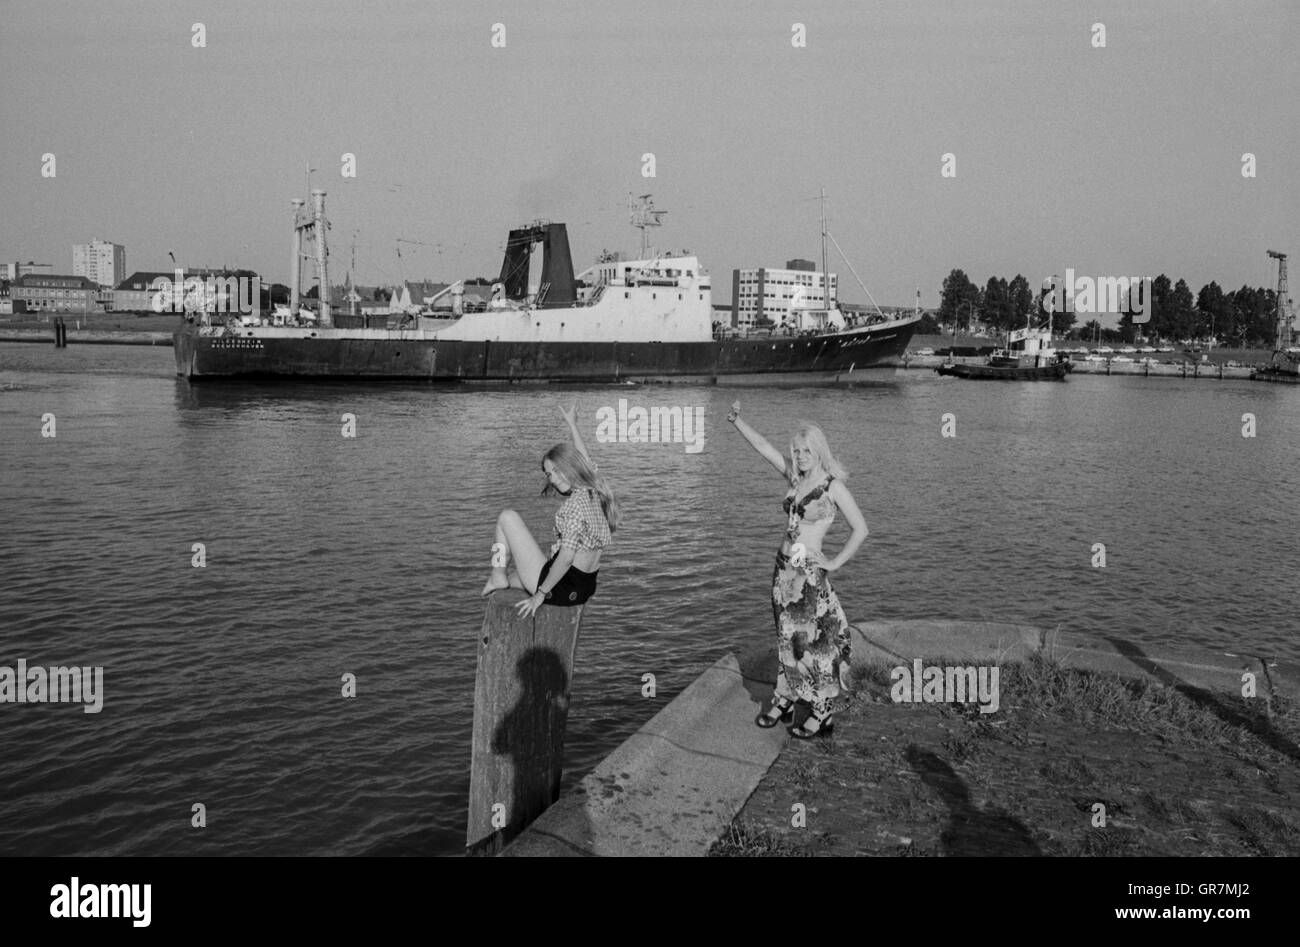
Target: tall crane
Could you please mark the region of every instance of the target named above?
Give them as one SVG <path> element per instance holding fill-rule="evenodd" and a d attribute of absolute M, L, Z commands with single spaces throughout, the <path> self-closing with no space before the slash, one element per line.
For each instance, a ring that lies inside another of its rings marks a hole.
<path fill-rule="evenodd" d="M 1290 337 L 1288 303 L 1287 268 L 1287 254 L 1277 251 L 1267 250 L 1268 257 L 1279 260 L 1279 276 L 1276 303 L 1275 352 L 1283 352 L 1290 347 Z"/>
<path fill-rule="evenodd" d="M 1288 295 L 1286 262 L 1287 254 L 1268 249 L 1268 256 L 1279 261 L 1279 278 L 1276 300 L 1275 347 L 1269 365 L 1252 373 L 1251 379 L 1300 385 L 1300 356 L 1291 352 L 1290 325 L 1291 319 Z"/>

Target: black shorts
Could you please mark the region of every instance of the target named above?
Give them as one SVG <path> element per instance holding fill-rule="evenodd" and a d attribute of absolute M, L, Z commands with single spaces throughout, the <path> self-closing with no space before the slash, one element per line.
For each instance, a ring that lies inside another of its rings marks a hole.
<path fill-rule="evenodd" d="M 551 591 L 551 596 L 545 600 L 547 604 L 562 606 L 573 606 L 585 603 L 595 593 L 598 572 L 585 572 L 571 566 Z M 557 556 L 552 556 L 541 569 L 538 580 L 538 587 L 542 587 Z"/>

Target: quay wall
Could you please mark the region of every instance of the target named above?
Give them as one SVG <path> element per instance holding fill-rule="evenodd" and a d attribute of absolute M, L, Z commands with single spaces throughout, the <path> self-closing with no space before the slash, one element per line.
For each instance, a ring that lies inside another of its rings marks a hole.
<path fill-rule="evenodd" d="M 1071 361 L 1071 374 L 1127 375 L 1147 377 L 1205 378 L 1220 379 L 1249 379 L 1254 368 L 1249 366 L 1227 366 L 1222 364 L 1182 362 L 1177 364 L 1159 363 L 1147 365 L 1134 362 L 1093 362 Z M 985 359 L 972 357 L 917 356 L 909 354 L 904 359 L 903 369 L 933 369 L 945 363 L 979 365 L 985 364 Z"/>

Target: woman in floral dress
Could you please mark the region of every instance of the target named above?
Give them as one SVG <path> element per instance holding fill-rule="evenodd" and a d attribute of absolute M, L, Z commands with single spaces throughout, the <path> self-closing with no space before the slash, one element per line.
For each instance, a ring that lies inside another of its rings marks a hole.
<path fill-rule="evenodd" d="M 765 729 L 792 718 L 796 700 L 811 705 L 808 719 L 788 731 L 798 739 L 832 732 L 834 699 L 848 687 L 850 646 L 848 621 L 828 578 L 855 554 L 869 533 L 863 517 L 844 481 L 848 474 L 832 455 L 822 430 L 813 424 L 802 424 L 791 439 L 789 456 L 784 456 L 740 417 L 740 404 L 736 401 L 728 418 L 757 452 L 783 475 L 790 487 L 783 504 L 788 522 L 773 574 L 772 603 L 778 639 L 779 668 L 772 703 L 754 722 Z M 851 526 L 852 534 L 834 559 L 825 557 L 821 546 L 838 508 Z"/>

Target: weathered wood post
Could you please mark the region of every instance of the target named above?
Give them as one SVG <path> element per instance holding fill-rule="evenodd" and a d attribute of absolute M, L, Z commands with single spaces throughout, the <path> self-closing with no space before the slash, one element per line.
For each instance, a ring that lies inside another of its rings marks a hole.
<path fill-rule="evenodd" d="M 564 739 L 573 673 L 573 665 L 583 606 L 565 607 L 543 605 L 532 618 L 520 618 L 516 609 L 527 593 L 511 589 L 490 594 L 478 646 L 467 833 L 467 854 L 495 854 L 557 799 L 562 775 Z"/>

